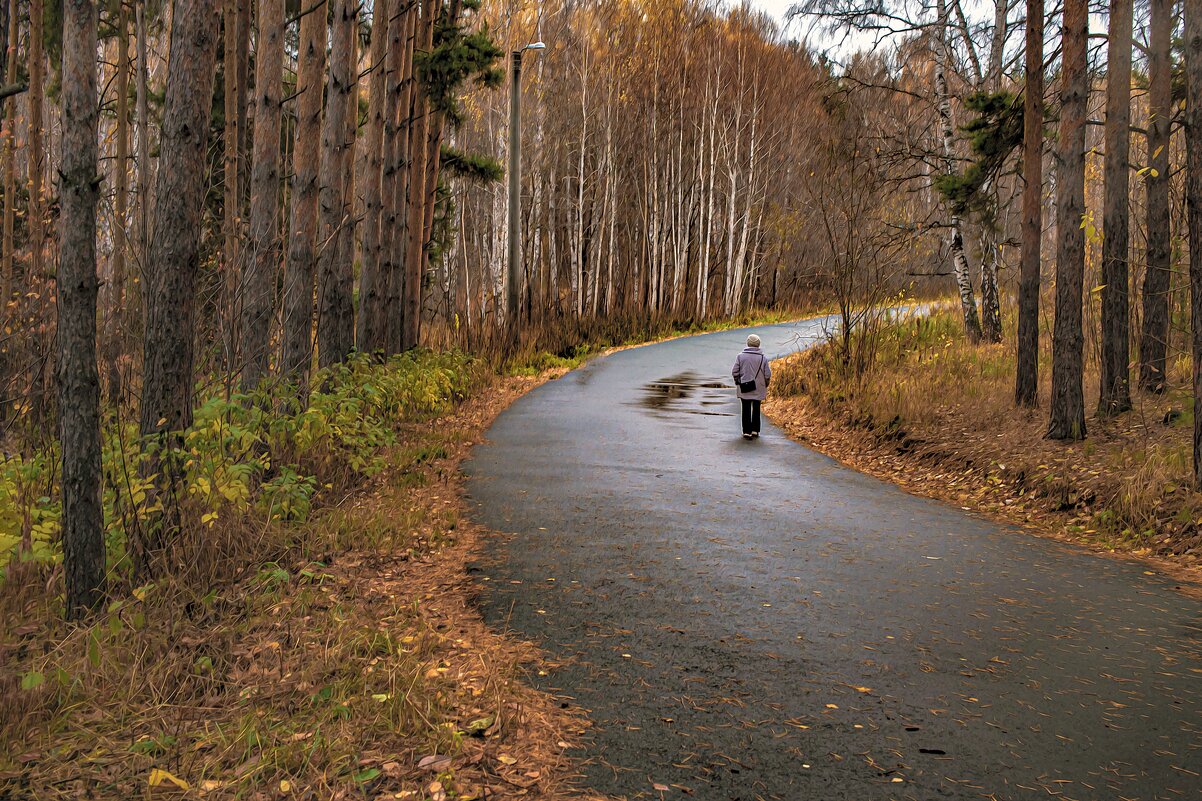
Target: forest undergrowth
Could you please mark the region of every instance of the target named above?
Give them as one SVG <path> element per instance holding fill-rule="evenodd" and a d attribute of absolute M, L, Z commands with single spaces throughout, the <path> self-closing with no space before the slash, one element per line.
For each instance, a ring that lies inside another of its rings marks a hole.
<path fill-rule="evenodd" d="M 1202 576 L 1202 495 L 1192 488 L 1192 405 L 1189 400 L 1189 361 L 1184 353 L 1169 361 L 1169 388 L 1163 395 L 1133 391 L 1133 410 L 1114 417 L 1089 416 L 1089 439 L 1060 443 L 1045 438 L 1050 371 L 1050 334 L 1044 331 L 1040 360 L 1041 408 L 1020 410 L 1013 404 L 1014 344 L 970 344 L 956 310 L 937 310 L 928 316 L 912 317 L 882 326 L 875 335 L 871 366 L 859 374 L 845 366 L 836 343 L 827 343 L 777 362 L 767 412 L 782 428 L 838 459 L 916 492 L 1092 547 L 1156 559 L 1179 575 Z M 1097 358 L 1087 358 L 1086 397 L 1098 398 Z"/>
<path fill-rule="evenodd" d="M 163 557 L 172 570 L 136 579 L 125 548 L 127 530 L 145 514 L 136 444 L 128 445 L 115 425 L 106 437 L 106 510 L 110 601 L 84 625 L 62 620 L 56 525 L 51 457 L 6 462 L 1 510 L 33 540 L 34 549 L 9 566 L 0 593 L 0 798 L 138 798 L 165 792 L 213 798 L 553 798 L 563 791 L 570 769 L 563 750 L 583 726 L 574 713 L 522 683 L 521 674 L 541 658 L 534 647 L 486 629 L 476 609 L 466 567 L 482 534 L 464 518 L 459 463 L 496 414 L 518 395 L 547 377 L 501 377 L 476 358 L 423 352 L 376 364 L 364 358 L 323 376 L 304 411 L 239 398 L 210 400 L 186 435 L 188 496 L 181 533 Z"/>

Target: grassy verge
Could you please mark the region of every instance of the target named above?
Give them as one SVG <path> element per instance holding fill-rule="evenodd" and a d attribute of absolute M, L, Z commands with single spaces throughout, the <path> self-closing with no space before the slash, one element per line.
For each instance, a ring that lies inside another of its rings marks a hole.
<path fill-rule="evenodd" d="M 1135 409 L 1113 419 L 1088 418 L 1089 439 L 1067 444 L 1045 440 L 1050 357 L 1046 340 L 1041 358 L 1041 409 L 1020 411 L 1012 405 L 1015 357 L 1012 344 L 972 345 L 965 340 L 955 311 L 939 311 L 926 318 L 912 319 L 885 327 L 877 339 L 875 365 L 861 377 L 850 374 L 830 345 L 792 356 L 774 366 L 773 397 L 766 406 L 769 414 L 793 434 L 860 469 L 886 477 L 918 493 L 939 498 L 1096 547 L 1161 559 L 1168 565 L 1195 574 L 1202 561 L 1202 496 L 1190 489 L 1192 418 L 1186 393 L 1188 364 L 1179 358 L 1171 367 L 1173 390 L 1163 395 L 1134 394 Z M 1086 399 L 1097 398 L 1097 375 L 1091 371 L 1086 380 Z"/>
<path fill-rule="evenodd" d="M 135 586 L 129 576 L 123 542 L 139 518 L 136 483 L 109 492 L 109 561 L 114 600 L 85 626 L 61 622 L 53 503 L 7 484 L 9 503 L 30 520 L 27 531 L 39 545 L 33 557 L 11 564 L 0 593 L 0 797 L 13 799 L 182 797 L 229 798 L 557 798 L 565 794 L 570 766 L 561 754 L 582 723 L 555 701 L 526 687 L 520 677 L 540 657 L 533 647 L 487 630 L 476 611 L 466 568 L 483 533 L 464 520 L 458 464 L 497 412 L 539 379 L 496 379 L 466 356 L 422 354 L 381 366 L 358 363 L 331 379 L 305 410 L 253 414 L 215 404 L 189 433 L 188 522 L 155 580 Z"/>

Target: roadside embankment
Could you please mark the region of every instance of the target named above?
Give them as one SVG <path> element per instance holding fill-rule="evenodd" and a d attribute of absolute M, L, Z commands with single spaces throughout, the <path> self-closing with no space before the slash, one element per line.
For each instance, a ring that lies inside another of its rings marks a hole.
<path fill-rule="evenodd" d="M 527 672 L 545 668 L 544 655 L 532 645 L 484 626 L 468 569 L 486 533 L 466 520 L 459 464 L 498 413 L 519 396 L 553 375 L 498 378 L 470 359 L 430 354 L 379 366 L 359 365 L 330 382 L 299 415 L 264 410 L 268 422 L 237 404 L 201 420 L 189 440 L 194 450 L 185 528 L 164 562 L 176 567 L 134 587 L 123 559 L 124 528 L 116 516 L 109 530 L 112 600 L 86 624 L 65 624 L 59 615 L 53 530 L 26 564 L 14 562 L 0 588 L 0 797 L 16 799 L 175 797 L 229 798 L 574 799 L 567 748 L 586 723 L 523 680 Z"/>
<path fill-rule="evenodd" d="M 935 498 L 1050 536 L 1104 551 L 1139 556 L 1182 578 L 1202 578 L 1202 495 L 1190 488 L 1192 414 L 1184 388 L 1157 395 L 1134 392 L 1134 410 L 1112 418 L 1089 417 L 1089 439 L 1066 444 L 1045 439 L 1049 356 L 1042 353 L 1042 409 L 1016 409 L 1012 401 L 1015 357 L 1012 345 L 974 345 L 965 341 L 955 312 L 941 310 L 928 317 L 906 319 L 884 327 L 873 344 L 871 366 L 857 375 L 843 363 L 835 344 L 825 344 L 775 362 L 772 395 L 764 408 L 772 420 L 794 437 L 855 468 L 893 482 L 914 493 Z M 1184 362 L 1173 365 L 1173 387 L 1187 387 Z M 1086 375 L 1086 398 L 1096 397 L 1096 376 Z"/>

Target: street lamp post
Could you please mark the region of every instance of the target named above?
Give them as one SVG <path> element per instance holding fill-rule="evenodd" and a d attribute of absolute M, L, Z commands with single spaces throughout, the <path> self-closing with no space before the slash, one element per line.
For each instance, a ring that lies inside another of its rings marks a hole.
<path fill-rule="evenodd" d="M 547 46 L 539 40 L 512 52 L 512 70 L 510 96 L 509 164 L 508 207 L 509 216 L 508 227 L 508 252 L 506 294 L 506 318 L 512 334 L 516 338 L 519 309 L 519 290 L 521 277 L 520 264 L 520 196 L 521 174 L 520 134 L 521 94 L 520 88 L 522 55 L 525 50 L 542 50 Z"/>

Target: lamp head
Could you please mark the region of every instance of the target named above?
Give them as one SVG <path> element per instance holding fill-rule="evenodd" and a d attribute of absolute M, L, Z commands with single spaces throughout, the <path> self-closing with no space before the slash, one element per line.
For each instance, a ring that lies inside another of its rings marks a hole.
<path fill-rule="evenodd" d="M 538 42 L 531 43 L 522 48 L 524 50 L 541 50 L 546 49 L 546 44 L 541 41 L 536 41 Z"/>

